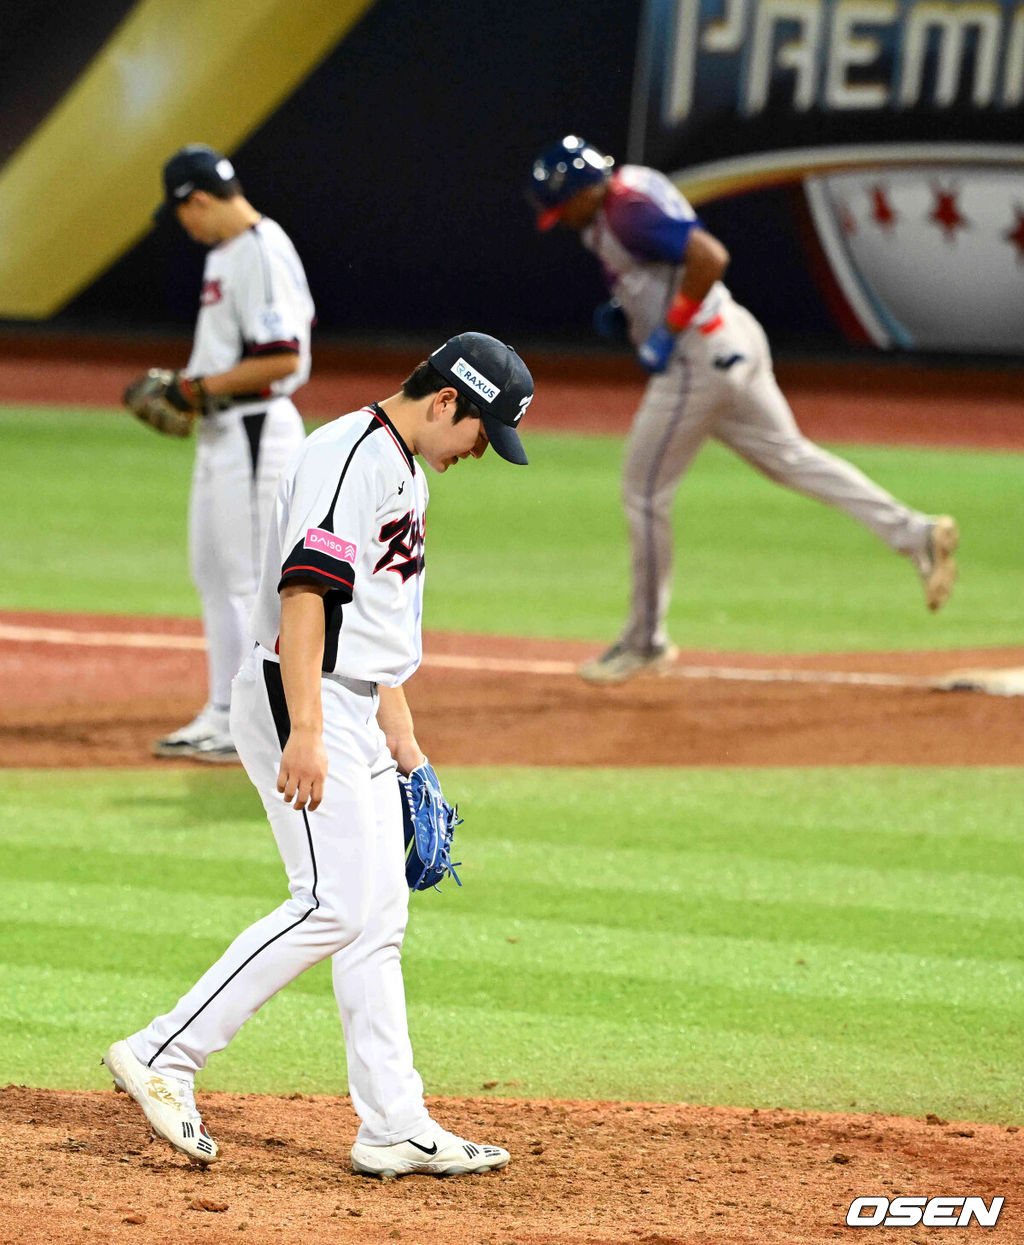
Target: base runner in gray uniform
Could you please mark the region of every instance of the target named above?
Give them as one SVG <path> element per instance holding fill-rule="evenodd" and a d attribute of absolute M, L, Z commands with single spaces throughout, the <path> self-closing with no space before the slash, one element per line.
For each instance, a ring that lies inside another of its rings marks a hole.
<path fill-rule="evenodd" d="M 632 542 L 632 588 L 629 618 L 617 641 L 602 655 L 583 664 L 579 674 L 593 682 L 620 682 L 646 670 L 665 671 L 677 655 L 666 631 L 672 567 L 671 507 L 678 486 L 704 440 L 714 436 L 775 482 L 844 511 L 913 563 L 922 581 L 928 608 L 935 611 L 949 599 L 956 573 L 953 555 L 959 540 L 958 526 L 950 516 L 928 516 L 903 504 L 848 463 L 804 438 L 774 377 L 768 341 L 756 318 L 734 301 L 720 279 L 729 261 L 725 247 L 703 228 L 690 204 L 660 172 L 641 166 L 614 167 L 614 161 L 577 136 L 569 136 L 542 153 L 534 163 L 528 193 L 538 211 L 537 226 L 544 231 L 559 223 L 579 232 L 583 245 L 599 259 L 613 298 L 595 312 L 595 326 L 607 336 L 628 335 L 651 378 L 628 436 L 622 495 Z"/>
<path fill-rule="evenodd" d="M 516 428 L 533 395 L 532 377 L 515 350 L 484 334 L 466 332 L 446 342 L 412 372 L 398 393 L 319 428 L 296 452 L 280 477 L 250 629 L 250 652 L 231 686 L 231 731 L 239 756 L 264 805 L 287 874 L 289 898 L 242 933 L 170 1010 L 110 1047 L 103 1058 L 117 1086 L 136 1100 L 154 1132 L 199 1164 L 216 1161 L 219 1151 L 194 1102 L 193 1077 L 267 1000 L 312 965 L 330 957 L 335 993 L 344 1031 L 352 1103 L 362 1122 L 350 1155 L 353 1170 L 373 1176 L 452 1175 L 501 1169 L 510 1159 L 503 1147 L 458 1138 L 431 1119 L 408 1035 L 401 957 L 409 905 L 398 772 L 406 774 L 424 762 L 402 686 L 420 663 L 427 483 L 417 455 L 438 473 L 484 454 L 489 444 L 508 462 L 527 463 Z"/>

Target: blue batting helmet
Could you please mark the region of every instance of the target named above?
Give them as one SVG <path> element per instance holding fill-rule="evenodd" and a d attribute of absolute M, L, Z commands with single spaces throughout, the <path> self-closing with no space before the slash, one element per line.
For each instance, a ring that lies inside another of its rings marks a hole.
<path fill-rule="evenodd" d="M 534 162 L 527 194 L 538 210 L 537 227 L 541 230 L 549 229 L 559 220 L 564 204 L 582 189 L 605 181 L 615 163 L 613 158 L 603 154 L 585 140 L 570 134 L 544 150 Z"/>

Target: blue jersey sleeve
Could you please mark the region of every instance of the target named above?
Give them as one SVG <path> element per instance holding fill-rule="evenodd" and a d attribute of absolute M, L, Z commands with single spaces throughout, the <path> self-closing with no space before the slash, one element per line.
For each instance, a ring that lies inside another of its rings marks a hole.
<path fill-rule="evenodd" d="M 699 218 L 692 215 L 688 217 L 671 213 L 643 194 L 624 188 L 617 192 L 611 187 L 605 208 L 608 223 L 616 237 L 629 252 L 641 260 L 677 264 L 682 262 L 691 231 L 695 227 L 702 227 Z"/>

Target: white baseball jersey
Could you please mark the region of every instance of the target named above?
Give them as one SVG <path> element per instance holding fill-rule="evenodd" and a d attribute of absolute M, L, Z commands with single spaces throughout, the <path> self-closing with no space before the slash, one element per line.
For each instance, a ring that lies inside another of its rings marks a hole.
<path fill-rule="evenodd" d="M 251 627 L 254 637 L 267 651 L 278 652 L 281 585 L 309 578 L 330 587 L 324 601 L 326 631 L 323 671 L 394 687 L 414 673 L 422 657 L 421 624 L 424 575 L 424 531 L 428 490 L 424 475 L 383 410 L 376 404 L 338 419 L 314 432 L 295 454 L 280 479 Z"/>
<path fill-rule="evenodd" d="M 691 229 L 701 224 L 690 204 L 663 174 L 649 167 L 624 165 L 609 179 L 606 197 L 595 219 L 581 234 L 582 243 L 599 258 L 612 294 L 619 301 L 629 321 L 631 339 L 639 347 L 662 322 L 675 291 L 675 282 Z M 714 284 L 693 321 L 697 326 L 715 317 L 724 291 L 721 283 Z"/>
<path fill-rule="evenodd" d="M 202 376 L 223 373 L 247 357 L 290 351 L 299 353 L 300 367 L 259 394 L 239 395 L 239 404 L 292 394 L 308 379 L 310 371 L 310 334 L 315 312 L 303 267 L 290 239 L 276 222 L 264 217 L 242 233 L 214 247 L 207 256 L 192 352 L 185 372 L 190 376 Z"/>

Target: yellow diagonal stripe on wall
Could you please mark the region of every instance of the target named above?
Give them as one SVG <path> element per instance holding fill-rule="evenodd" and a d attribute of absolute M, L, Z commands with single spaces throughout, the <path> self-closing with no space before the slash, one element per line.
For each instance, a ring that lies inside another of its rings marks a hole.
<path fill-rule="evenodd" d="M 374 2 L 362 0 L 140 0 L 57 107 L 0 171 L 0 317 L 42 319 L 54 314 L 143 235 L 162 193 L 160 171 L 168 155 L 187 142 L 200 141 L 230 153 L 285 99 Z"/>

